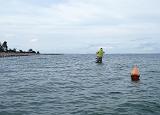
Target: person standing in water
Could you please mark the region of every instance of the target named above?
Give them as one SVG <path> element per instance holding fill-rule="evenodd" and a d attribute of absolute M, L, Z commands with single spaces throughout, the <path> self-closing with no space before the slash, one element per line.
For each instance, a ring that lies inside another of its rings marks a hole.
<path fill-rule="evenodd" d="M 96 52 L 97 58 L 96 64 L 97 63 L 102 63 L 102 59 L 103 55 L 105 52 L 104 53 L 103 48 L 100 48 L 99 51 Z"/>

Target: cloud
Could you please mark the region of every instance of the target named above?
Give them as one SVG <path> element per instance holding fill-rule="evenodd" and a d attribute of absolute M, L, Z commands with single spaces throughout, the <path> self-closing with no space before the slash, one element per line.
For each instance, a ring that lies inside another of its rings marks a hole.
<path fill-rule="evenodd" d="M 29 41 L 33 43 L 38 41 L 38 39 L 34 38 Z"/>
<path fill-rule="evenodd" d="M 127 51 L 135 52 L 130 47 L 131 44 L 135 49 L 139 44 L 143 44 L 143 40 L 147 40 L 150 38 L 155 41 L 160 45 L 159 39 L 160 35 L 160 10 L 159 6 L 160 2 L 159 0 L 128 0 L 130 1 L 122 0 L 70 0 L 58 0 L 54 1 L 48 0 L 43 1 L 43 0 L 38 1 L 38 0 L 0 0 L 0 33 L 4 40 L 7 39 L 13 46 L 16 39 L 20 43 L 26 43 L 27 40 L 31 43 L 38 43 L 32 47 L 36 47 L 41 48 L 46 51 L 49 50 L 65 52 L 70 52 L 68 51 L 77 52 L 86 52 L 85 48 L 92 45 L 88 50 L 92 52 L 98 47 L 105 47 L 111 51 L 116 52 L 126 52 L 125 49 L 131 49 Z M 29 46 L 25 45 L 22 47 L 26 48 Z M 46 44 L 49 48 L 44 45 Z M 116 45 L 113 43 L 118 43 Z M 154 47 L 153 45 L 150 47 Z M 139 41 L 139 43 L 136 42 Z"/>

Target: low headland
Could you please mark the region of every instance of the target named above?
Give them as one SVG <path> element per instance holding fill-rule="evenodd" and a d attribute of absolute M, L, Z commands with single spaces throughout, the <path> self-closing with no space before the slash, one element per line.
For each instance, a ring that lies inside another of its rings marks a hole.
<path fill-rule="evenodd" d="M 15 56 L 13 57 L 18 56 L 29 56 L 34 55 L 38 55 L 41 53 L 39 51 L 35 51 L 31 49 L 30 49 L 27 51 L 17 50 L 16 48 L 10 49 L 12 48 L 8 49 L 8 47 L 7 43 L 5 40 L 2 45 L 0 41 L 0 57 L 11 57 Z"/>
<path fill-rule="evenodd" d="M 13 57 L 17 56 L 15 57 L 20 56 L 26 56 L 37 55 L 37 53 L 25 53 L 15 52 L 17 53 L 9 52 L 0 52 L 0 57 L 11 57 L 15 56 Z"/>

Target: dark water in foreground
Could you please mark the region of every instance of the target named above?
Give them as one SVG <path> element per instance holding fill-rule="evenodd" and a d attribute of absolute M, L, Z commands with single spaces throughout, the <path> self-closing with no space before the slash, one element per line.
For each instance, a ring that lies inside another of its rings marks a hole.
<path fill-rule="evenodd" d="M 99 64 L 95 63 L 95 55 L 45 55 L 25 57 L 16 57 L 0 58 L 0 115 L 160 115 L 160 55 L 155 55 L 106 55 L 104 58 L 103 64 Z M 140 81 L 136 82 L 131 81 L 130 76 L 130 72 L 133 64 L 137 64 L 139 66 L 141 74 Z"/>

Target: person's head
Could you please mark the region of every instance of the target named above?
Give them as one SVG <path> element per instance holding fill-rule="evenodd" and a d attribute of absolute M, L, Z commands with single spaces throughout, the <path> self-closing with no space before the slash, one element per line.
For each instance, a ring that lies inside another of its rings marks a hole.
<path fill-rule="evenodd" d="M 100 50 L 103 50 L 103 48 L 100 48 Z"/>

